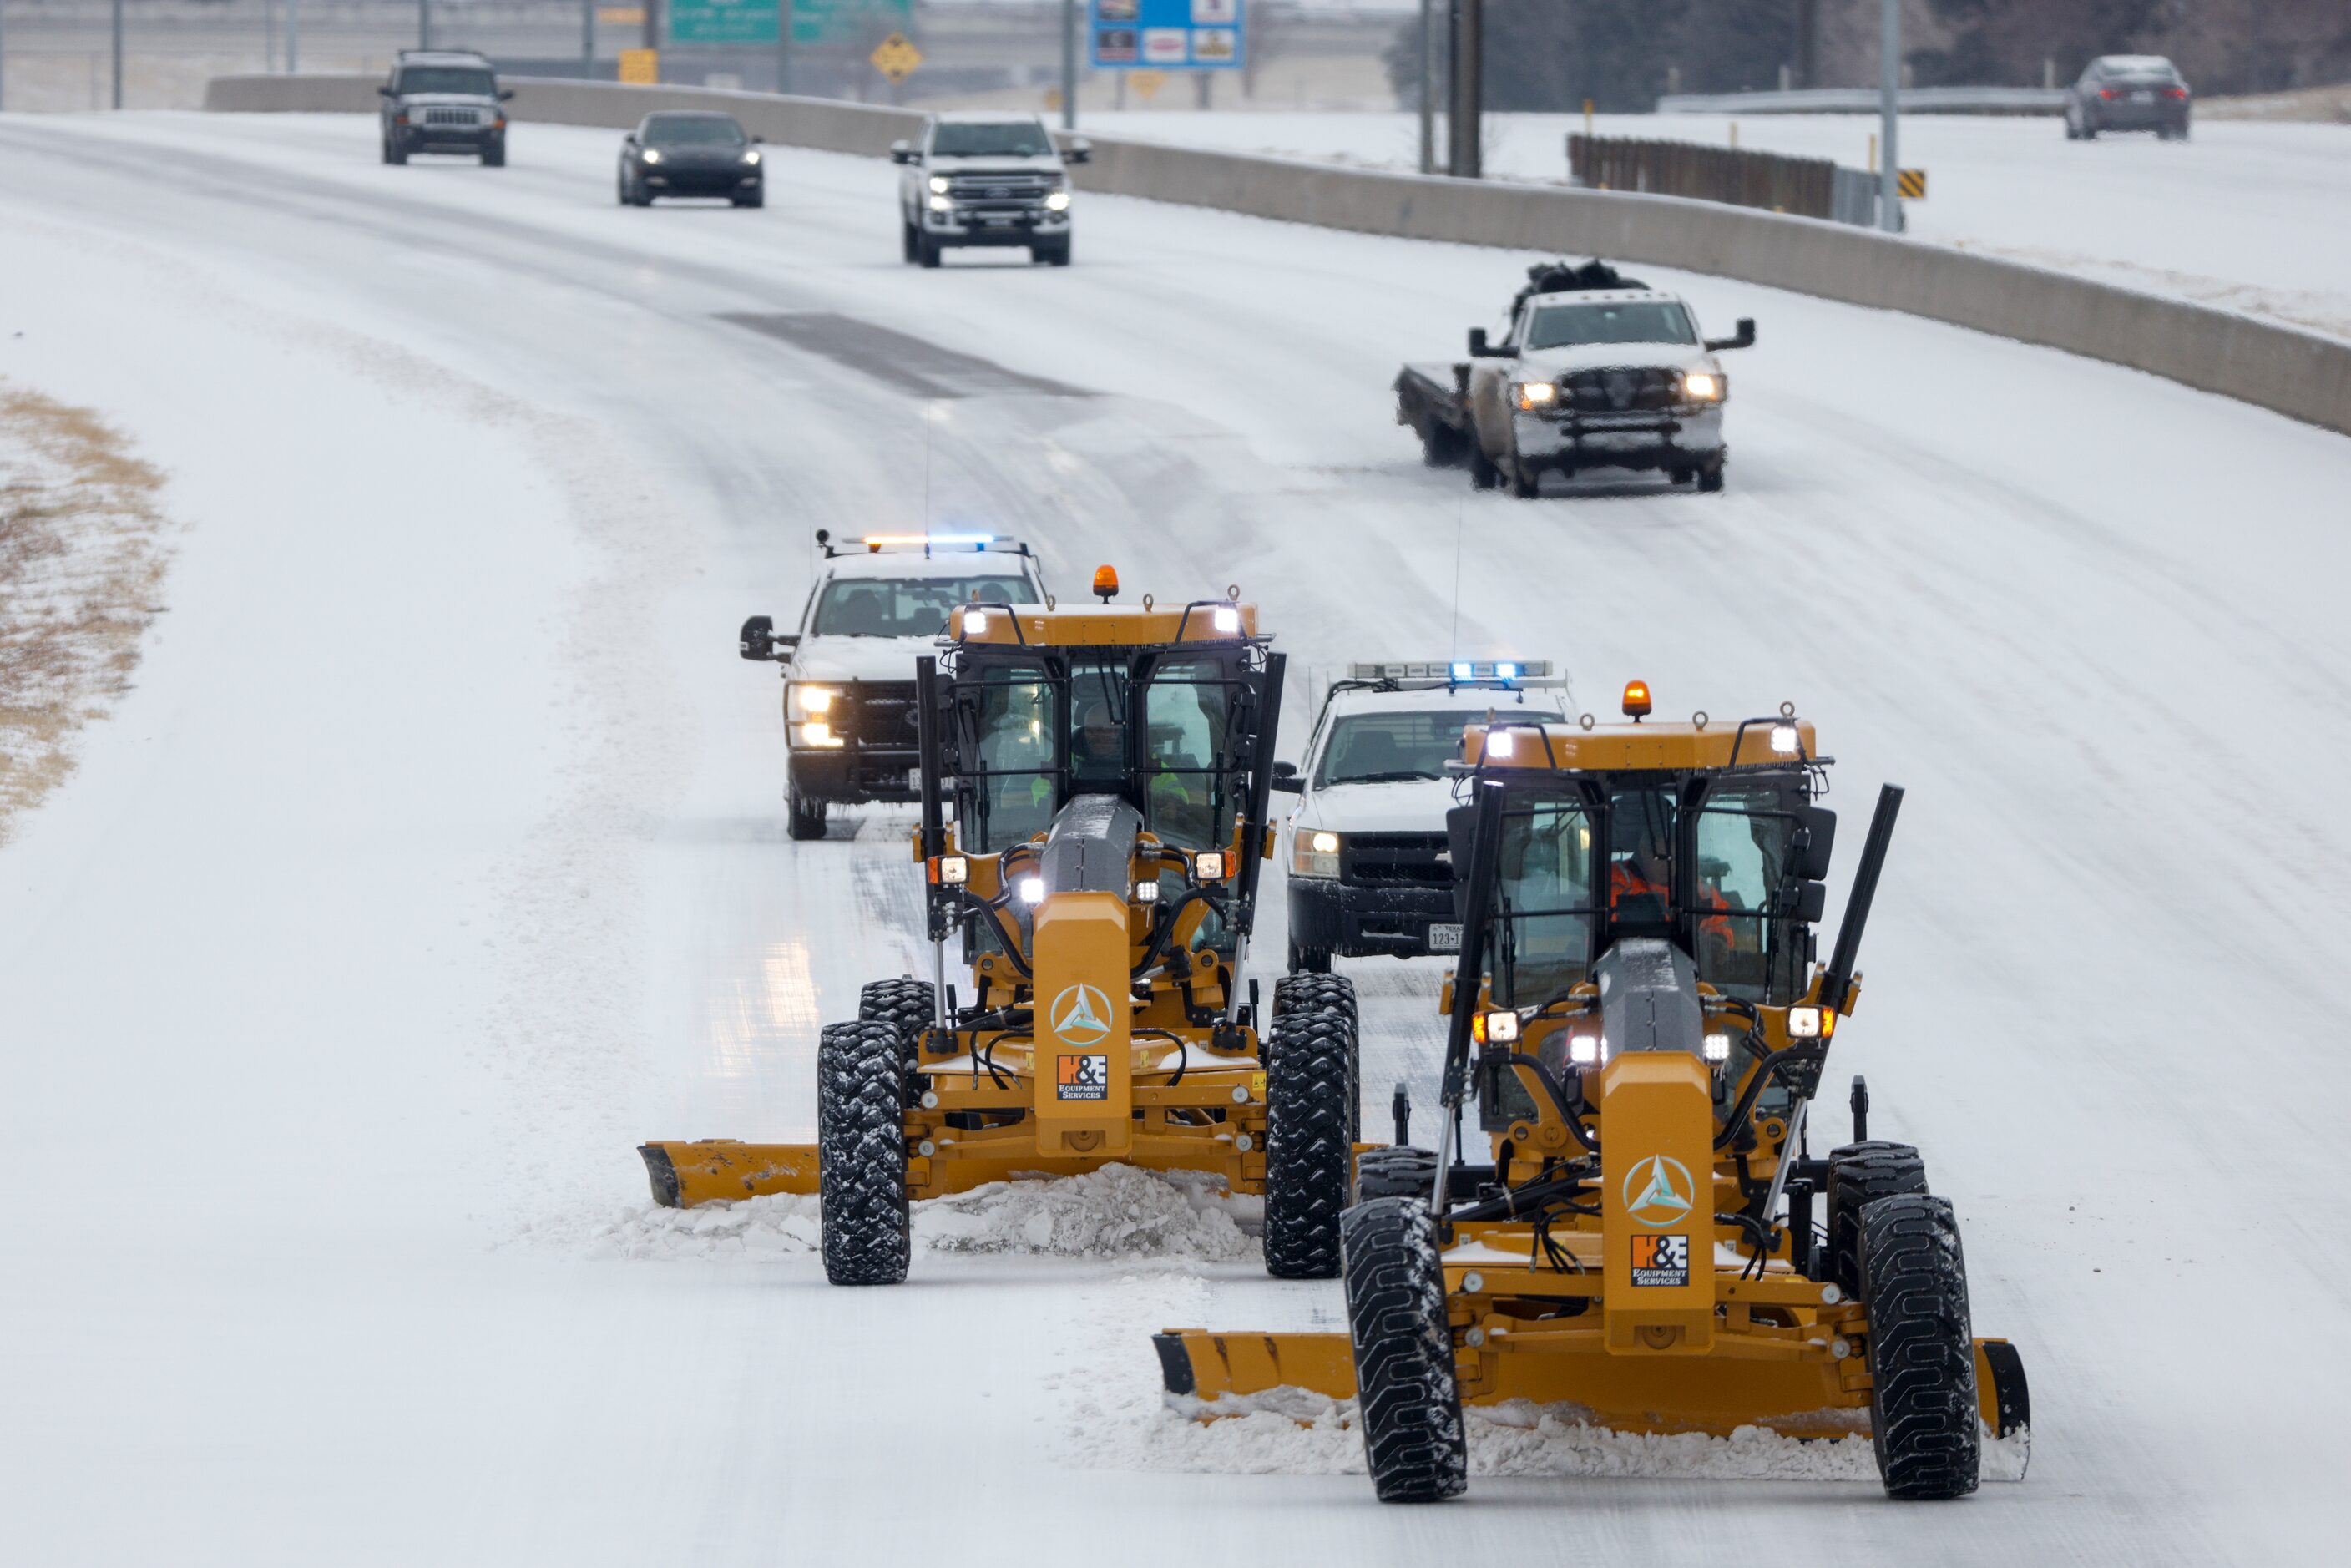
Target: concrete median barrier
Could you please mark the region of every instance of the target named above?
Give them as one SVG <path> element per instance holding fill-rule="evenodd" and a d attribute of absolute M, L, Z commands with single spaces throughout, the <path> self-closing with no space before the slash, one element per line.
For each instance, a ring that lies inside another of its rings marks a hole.
<path fill-rule="evenodd" d="M 2116 363 L 2351 434 L 2351 344 L 2053 271 L 1824 222 L 1671 197 L 1431 177 L 1105 139 L 1074 175 L 1081 189 L 1374 235 L 1606 257 L 1724 277 L 1862 306 L 1896 310 Z M 731 111 L 750 131 L 778 144 L 876 157 L 920 126 L 919 113 L 889 108 L 716 89 L 518 79 L 511 110 L 517 120 L 626 129 L 651 110 L 702 108 Z M 208 110 L 374 111 L 376 78 L 266 76 L 216 78 L 206 94 Z"/>

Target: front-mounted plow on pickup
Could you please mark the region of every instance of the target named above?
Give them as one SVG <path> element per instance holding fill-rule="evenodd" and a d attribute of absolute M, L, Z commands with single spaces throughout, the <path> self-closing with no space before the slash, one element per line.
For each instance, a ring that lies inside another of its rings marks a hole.
<path fill-rule="evenodd" d="M 1262 1030 L 1256 981 L 1244 978 L 1262 863 L 1270 851 L 1268 806 L 1284 664 L 1237 597 L 1166 608 L 1114 606 L 1115 575 L 1096 577 L 1102 602 L 1077 607 L 970 605 L 955 612 L 941 657 L 919 661 L 917 693 L 922 820 L 916 841 L 934 962 L 930 978 L 882 979 L 864 987 L 858 1019 L 825 1028 L 820 1044 L 817 1145 L 654 1142 L 642 1148 L 657 1199 L 673 1207 L 820 1190 L 825 1267 L 834 1283 L 896 1283 L 909 1268 L 908 1202 L 1029 1175 L 1071 1176 L 1114 1163 L 1220 1177 L 1232 1192 L 1264 1196 L 1268 1270 L 1289 1278 L 1336 1275 L 1339 1218 L 1350 1196 L 1356 1096 L 1355 998 L 1344 978 L 1299 974 L 1278 981 Z M 968 968 L 967 991 L 947 985 L 946 950 L 954 943 Z"/>
<path fill-rule="evenodd" d="M 1367 1151 L 1343 1228 L 1349 1334 L 1166 1332 L 1156 1342 L 1168 1392 L 1211 1417 L 1226 1398 L 1293 1385 L 1358 1402 L 1370 1472 L 1383 1500 L 1434 1501 L 1466 1487 L 1465 1403 L 1562 1405 L 1618 1431 L 1729 1433 L 1749 1425 L 1804 1437 L 1870 1432 L 1886 1490 L 1898 1498 L 1950 1498 L 1975 1489 L 1981 1436 L 2016 1433 L 2028 1418 L 2022 1362 L 2005 1342 L 1973 1337 L 1959 1234 L 1949 1202 L 1930 1194 L 1917 1150 L 1865 1138 L 1865 1092 L 1855 1081 L 1855 1141 L 1817 1158 L 1806 1153 L 1808 1114 L 1832 1040 L 1859 993 L 1854 967 L 1902 796 L 1892 785 L 1881 792 L 1836 945 L 1825 967 L 1813 961 L 1834 826 L 1812 726 L 1792 714 L 1734 725 L 1641 725 L 1650 705 L 1638 685 L 1627 694 L 1628 726 L 1492 726 L 1464 737 L 1469 802 L 1451 816 L 1464 922 L 1462 964 L 1445 992 L 1451 1020 L 1437 1148 Z M 1465 1158 L 1460 1132 L 1473 1112 L 1490 1145 L 1485 1163 Z"/>

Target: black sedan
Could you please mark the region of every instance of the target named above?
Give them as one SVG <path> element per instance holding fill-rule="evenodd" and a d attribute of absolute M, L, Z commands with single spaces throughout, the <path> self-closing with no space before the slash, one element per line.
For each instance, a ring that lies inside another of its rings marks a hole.
<path fill-rule="evenodd" d="M 731 116 L 715 112 L 666 111 L 648 114 L 622 142 L 618 172 L 618 201 L 624 205 L 649 206 L 659 197 L 725 197 L 740 208 L 764 205 L 764 162 L 758 138 L 749 137 Z"/>
<path fill-rule="evenodd" d="M 2090 141 L 2105 131 L 2153 131 L 2162 140 L 2186 140 L 2189 133 L 2191 98 L 2189 88 L 2169 59 L 2153 56 L 2109 56 L 2094 59 L 2067 92 L 2064 114 L 2067 139 Z"/>

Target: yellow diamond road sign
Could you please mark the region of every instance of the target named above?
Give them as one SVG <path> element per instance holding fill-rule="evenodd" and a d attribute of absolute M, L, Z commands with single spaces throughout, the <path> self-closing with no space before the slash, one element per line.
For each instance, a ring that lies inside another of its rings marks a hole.
<path fill-rule="evenodd" d="M 902 82 L 916 69 L 925 57 L 904 36 L 894 32 L 872 50 L 869 57 L 875 68 L 894 84 Z"/>

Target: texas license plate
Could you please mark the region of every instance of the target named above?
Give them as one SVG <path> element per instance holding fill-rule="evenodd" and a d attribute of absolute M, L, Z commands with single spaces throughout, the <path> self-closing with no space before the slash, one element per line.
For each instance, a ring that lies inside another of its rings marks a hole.
<path fill-rule="evenodd" d="M 1428 927 L 1428 946 L 1432 952 L 1458 952 L 1461 944 L 1462 927 L 1458 923 L 1433 924 Z"/>
<path fill-rule="evenodd" d="M 922 774 L 920 768 L 912 768 L 907 771 L 906 779 L 906 789 L 911 791 L 919 792 L 922 782 Z"/>

